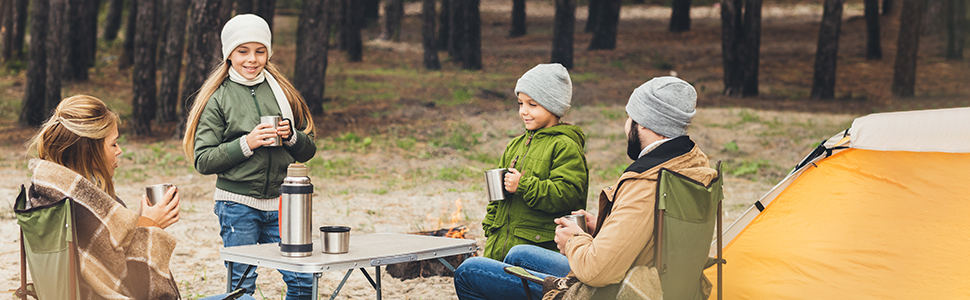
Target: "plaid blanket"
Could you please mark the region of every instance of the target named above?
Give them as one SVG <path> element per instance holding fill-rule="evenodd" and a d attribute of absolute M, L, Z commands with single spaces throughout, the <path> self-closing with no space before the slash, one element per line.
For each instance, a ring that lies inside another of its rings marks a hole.
<path fill-rule="evenodd" d="M 33 174 L 28 192 L 29 206 L 42 206 L 69 197 L 74 201 L 74 220 L 81 279 L 80 284 L 81 299 L 179 299 L 178 287 L 169 269 L 169 262 L 176 243 L 175 238 L 160 228 L 154 227 L 137 227 L 138 214 L 127 209 L 123 202 L 110 196 L 92 183 L 66 167 L 44 160 L 34 159 L 29 162 L 29 169 Z"/>

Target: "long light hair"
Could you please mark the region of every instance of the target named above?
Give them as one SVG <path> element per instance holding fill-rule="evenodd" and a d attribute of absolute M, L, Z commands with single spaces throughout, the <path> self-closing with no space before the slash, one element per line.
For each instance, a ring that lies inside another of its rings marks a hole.
<path fill-rule="evenodd" d="M 185 134 L 182 142 L 184 154 L 194 161 L 194 152 L 196 132 L 201 115 L 208 101 L 214 93 L 227 77 L 231 65 L 227 61 L 223 61 L 210 73 L 195 97 L 193 106 L 187 119 Z M 315 129 L 311 114 L 302 96 L 292 84 L 286 79 L 275 65 L 267 60 L 266 64 L 264 68 L 277 80 L 293 111 L 295 120 L 292 120 L 291 128 L 303 128 L 304 133 L 309 134 L 313 133 Z"/>
<path fill-rule="evenodd" d="M 100 100 L 94 97 L 85 95 L 75 95 L 62 100 L 55 110 L 53 114 L 42 126 L 40 130 L 31 140 L 29 148 L 29 153 L 36 153 L 38 158 L 62 165 L 76 172 L 93 183 L 113 197 L 116 195 L 110 171 L 112 167 L 108 163 L 105 148 L 105 139 L 118 124 L 119 118 L 117 114 L 113 112 Z"/>

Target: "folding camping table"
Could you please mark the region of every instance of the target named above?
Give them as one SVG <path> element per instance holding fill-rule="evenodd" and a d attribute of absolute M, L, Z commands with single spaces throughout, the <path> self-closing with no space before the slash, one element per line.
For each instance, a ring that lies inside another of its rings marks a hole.
<path fill-rule="evenodd" d="M 381 266 L 413 261 L 437 259 L 454 272 L 454 267 L 444 260 L 445 257 L 457 255 L 469 255 L 477 250 L 476 242 L 472 240 L 396 233 L 374 233 L 350 236 L 349 252 L 342 254 L 324 254 L 319 239 L 314 240 L 313 255 L 304 257 L 282 257 L 279 247 L 276 243 L 226 247 L 220 251 L 220 257 L 229 264 L 230 271 L 234 262 L 289 271 L 314 274 L 312 299 L 317 300 L 318 280 L 323 272 L 347 270 L 343 279 L 334 291 L 330 299 L 334 299 L 354 269 L 360 269 L 376 291 L 377 299 L 381 299 L 381 281 L 380 272 Z M 375 267 L 375 275 L 373 280 L 364 268 L 370 266 Z M 231 292 L 233 288 L 230 274 L 227 278 L 227 292 Z"/>

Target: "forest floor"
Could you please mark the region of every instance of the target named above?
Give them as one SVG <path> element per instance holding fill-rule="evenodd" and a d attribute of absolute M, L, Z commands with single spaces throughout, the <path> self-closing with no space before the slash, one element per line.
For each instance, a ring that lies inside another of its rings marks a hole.
<path fill-rule="evenodd" d="M 698 89 L 698 112 L 689 133 L 712 160 L 725 162 L 725 223 L 729 224 L 786 175 L 818 142 L 848 128 L 854 118 L 875 112 L 970 106 L 970 64 L 942 58 L 942 35 L 925 36 L 921 39 L 915 98 L 900 99 L 889 96 L 899 14 L 882 17 L 883 60 L 865 59 L 865 30 L 861 1 L 848 1 L 840 40 L 836 100 L 809 100 L 821 7 L 817 0 L 766 3 L 763 14 L 759 97 L 749 98 L 722 97 L 719 12 L 715 6 L 694 6 L 691 32 L 667 33 L 669 8 L 651 5 L 623 6 L 616 50 L 587 51 L 590 34 L 581 32 L 586 20 L 585 6 L 577 10 L 573 106 L 563 121 L 582 126 L 588 137 L 586 149 L 590 173 L 589 211 L 596 212 L 595 195 L 613 182 L 630 162 L 624 152 L 624 106 L 633 89 L 651 78 L 675 73 Z M 316 116 L 318 153 L 308 164 L 315 187 L 312 226 L 348 225 L 354 234 L 385 232 L 407 233 L 463 225 L 469 227 L 468 237 L 484 243 L 480 225 L 486 202 L 481 173 L 495 166 L 508 140 L 523 133 L 512 92 L 516 79 L 528 69 L 549 59 L 553 11 L 549 1 L 528 2 L 528 36 L 508 38 L 510 2 L 506 0 L 482 2 L 483 71 L 463 71 L 441 51 L 442 71 L 422 70 L 418 3 L 408 3 L 401 42 L 376 41 L 381 32 L 377 25 L 365 30 L 364 62 L 350 63 L 341 51 L 331 50 L 327 75 L 325 114 Z M 167 229 L 179 240 L 171 267 L 187 300 L 225 291 L 225 270 L 219 258 L 219 225 L 212 211 L 213 176 L 198 175 L 180 152 L 180 142 L 170 138 L 177 124 L 156 124 L 153 137 L 129 135 L 131 84 L 128 72 L 116 69 L 121 43 L 100 43 L 98 62 L 88 82 L 66 84 L 64 95 L 89 94 L 103 99 L 126 119 L 120 142 L 124 150 L 115 179 L 119 196 L 133 207 L 146 185 L 170 181 L 179 187 L 183 202 L 180 222 Z M 23 93 L 24 71 L 0 71 L 0 180 L 7 183 L 0 186 L 0 299 L 9 299 L 19 283 L 19 242 L 16 222 L 11 208 L 19 185 L 29 183 L 25 143 L 36 130 L 15 125 Z M 455 295 L 450 276 L 400 280 L 383 273 L 383 287 L 385 299 L 453 299 Z M 278 15 L 274 24 L 274 61 L 290 75 L 293 69 L 296 15 Z M 280 299 L 284 287 L 277 272 L 260 267 L 257 299 Z M 354 273 L 337 299 L 369 299 L 375 294 L 364 277 Z M 321 293 L 328 295 L 340 281 L 344 272 L 328 272 L 320 280 Z"/>

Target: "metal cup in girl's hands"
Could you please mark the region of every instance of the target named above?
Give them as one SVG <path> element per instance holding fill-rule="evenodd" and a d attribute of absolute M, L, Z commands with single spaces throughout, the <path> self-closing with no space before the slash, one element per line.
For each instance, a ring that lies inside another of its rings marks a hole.
<path fill-rule="evenodd" d="M 260 116 L 260 124 L 270 124 L 275 131 L 277 129 L 281 120 L 281 116 Z M 264 146 L 265 147 L 278 147 L 282 145 L 281 137 L 277 133 L 275 136 L 268 139 L 268 140 L 272 140 L 272 143 Z"/>

